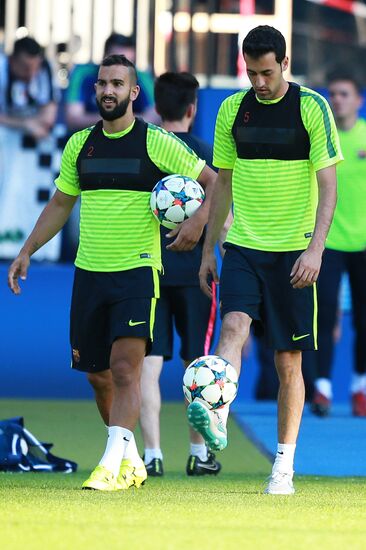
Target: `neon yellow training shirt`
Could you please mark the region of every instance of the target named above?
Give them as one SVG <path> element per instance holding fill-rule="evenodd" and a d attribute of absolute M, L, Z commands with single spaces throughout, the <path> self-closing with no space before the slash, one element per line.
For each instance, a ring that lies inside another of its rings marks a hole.
<path fill-rule="evenodd" d="M 75 265 L 80 268 L 91 271 L 110 272 L 126 270 L 146 266 L 150 266 L 161 270 L 160 227 L 150 210 L 150 192 L 144 191 L 113 189 L 103 189 L 80 191 L 79 180 L 76 163 L 79 154 L 92 129 L 87 128 L 72 135 L 65 147 L 61 162 L 60 176 L 55 180 L 55 184 L 60 191 L 73 196 L 81 195 L 80 228 L 80 240 Z M 184 174 L 196 180 L 205 166 L 205 161 L 201 159 L 183 142 L 173 134 L 169 133 L 157 126 L 148 123 L 146 142 L 147 152 L 150 159 L 162 172 L 173 174 Z M 103 130 L 104 135 L 111 139 L 121 139 L 121 146 L 125 135 L 132 130 L 134 123 L 124 131 L 114 134 L 108 134 Z"/>
<path fill-rule="evenodd" d="M 334 217 L 326 243 L 326 247 L 331 249 L 348 252 L 354 252 L 366 250 L 366 121 L 360 118 L 351 130 L 346 131 L 338 130 L 341 145 L 345 160 L 337 169 L 338 191 L 338 199 Z"/>
<path fill-rule="evenodd" d="M 238 158 L 232 128 L 237 114 L 245 95 L 250 90 L 244 90 L 226 98 L 220 108 L 216 121 L 213 164 L 220 169 L 233 169 L 232 182 L 234 220 L 227 236 L 227 242 L 240 246 L 266 251 L 284 251 L 303 250 L 307 247 L 314 228 L 318 194 L 317 187 L 316 172 L 339 162 L 342 158 L 337 132 L 333 116 L 327 101 L 317 92 L 301 86 L 299 93 L 301 119 L 310 140 L 309 159 L 299 160 L 283 160 L 272 158 Z M 262 101 L 256 98 L 259 103 L 264 103 L 269 110 L 284 98 Z"/>

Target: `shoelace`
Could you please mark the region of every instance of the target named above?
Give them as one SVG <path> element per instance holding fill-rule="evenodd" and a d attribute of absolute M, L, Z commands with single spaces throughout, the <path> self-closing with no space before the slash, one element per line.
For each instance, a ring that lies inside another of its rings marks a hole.
<path fill-rule="evenodd" d="M 225 428 L 222 420 L 218 413 L 216 411 L 212 411 L 214 412 L 214 416 L 216 420 L 216 426 L 221 432 L 225 433 Z"/>
<path fill-rule="evenodd" d="M 292 479 L 290 475 L 290 474 L 278 471 L 273 473 L 269 476 L 268 477 L 266 481 L 268 482 L 272 482 L 276 484 L 280 484 L 283 480 L 288 479 L 291 483 Z"/>

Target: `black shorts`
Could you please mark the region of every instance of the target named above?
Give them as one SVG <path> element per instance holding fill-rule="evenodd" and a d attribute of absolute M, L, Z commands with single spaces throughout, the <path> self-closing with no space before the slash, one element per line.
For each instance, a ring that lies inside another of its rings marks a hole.
<path fill-rule="evenodd" d="M 165 360 L 171 359 L 173 352 L 173 346 L 174 324 L 181 341 L 180 355 L 183 360 L 190 361 L 197 357 L 204 355 L 205 347 L 210 348 L 216 314 L 216 308 L 214 307 L 211 316 L 211 300 L 203 294 L 199 286 L 185 286 L 170 287 L 160 287 L 160 298 L 157 302 L 154 330 L 154 336 L 150 355 L 163 356 Z"/>
<path fill-rule="evenodd" d="M 146 338 L 147 342 L 147 352 L 151 344 L 155 313 L 156 299 L 159 294 L 159 283 L 157 270 L 150 267 L 143 267 L 119 272 L 92 272 L 76 268 L 74 279 L 70 319 L 70 339 L 72 350 L 72 368 L 86 372 L 100 372 L 108 369 L 112 344 L 117 338 L 124 337 Z"/>
<path fill-rule="evenodd" d="M 267 343 L 269 347 L 279 351 L 294 350 L 310 350 L 317 349 L 317 312 L 316 285 L 300 289 L 294 289 L 290 283 L 290 272 L 296 260 L 303 251 L 279 252 L 268 252 L 245 248 L 230 244 L 225 244 L 226 252 L 224 257 L 220 280 L 220 298 L 221 316 L 224 317 L 227 313 L 237 311 L 247 313 L 253 320 L 260 320 L 263 324 Z"/>

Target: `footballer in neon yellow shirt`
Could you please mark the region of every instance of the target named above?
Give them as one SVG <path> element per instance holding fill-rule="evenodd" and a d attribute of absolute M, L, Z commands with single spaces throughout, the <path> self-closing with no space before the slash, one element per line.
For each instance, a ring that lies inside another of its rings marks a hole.
<path fill-rule="evenodd" d="M 327 101 L 314 91 L 285 80 L 284 73 L 288 67 L 285 39 L 277 29 L 269 26 L 259 26 L 249 32 L 243 42 L 243 54 L 251 87 L 229 97 L 221 105 L 216 122 L 213 163 L 220 169 L 211 208 L 200 273 L 201 287 L 209 295 L 209 277 L 218 282 L 213 246 L 232 206 L 234 219 L 227 236 L 220 280 L 220 297 L 222 324 L 217 353 L 233 364 L 239 375 L 241 367 L 242 348 L 248 337 L 252 319 L 259 320 L 263 323 L 268 344 L 275 352 L 275 361 L 280 383 L 278 406 L 278 448 L 270 479 L 265 492 L 272 494 L 293 494 L 293 459 L 304 400 L 304 384 L 301 371 L 301 350 L 317 348 L 316 297 L 315 282 L 319 273 L 324 245 L 336 202 L 336 165 L 342 158 L 335 124 Z M 201 432 L 214 449 L 223 449 L 227 443 L 226 426 L 227 410 L 213 413 L 194 403 L 187 408 L 192 426 Z"/>
<path fill-rule="evenodd" d="M 145 466 L 138 453 L 133 433 L 140 411 L 140 379 L 142 362 L 152 338 L 156 300 L 159 295 L 158 272 L 161 267 L 159 227 L 150 210 L 149 203 L 151 191 L 157 181 L 167 174 L 180 172 L 197 179 L 206 187 L 206 201 L 194 215 L 171 232 L 171 250 L 191 250 L 200 238 L 207 220 L 210 198 L 216 175 L 190 148 L 173 135 L 134 117 L 132 105 L 139 92 L 135 66 L 123 55 L 111 55 L 104 59 L 100 67 L 96 87 L 96 98 L 102 120 L 93 127 L 74 134 L 68 142 L 63 155 L 60 174 L 56 181 L 57 191 L 41 215 L 34 229 L 9 270 L 9 286 L 16 295 L 20 292 L 18 278 L 26 276 L 31 255 L 63 227 L 79 194 L 81 198 L 80 241 L 77 257 L 71 309 L 72 368 L 86 372 L 95 392 L 98 408 L 104 422 L 108 427 L 108 440 L 103 457 L 83 485 L 83 489 L 107 491 L 125 490 L 132 486 L 139 487 L 147 477 Z"/>

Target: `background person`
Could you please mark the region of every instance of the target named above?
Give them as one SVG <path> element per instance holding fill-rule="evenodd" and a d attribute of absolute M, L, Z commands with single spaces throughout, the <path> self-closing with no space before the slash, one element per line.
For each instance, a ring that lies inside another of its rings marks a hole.
<path fill-rule="evenodd" d="M 30 37 L 25 37 L 14 42 L 13 52 L 8 58 L 0 53 L 0 124 L 12 128 L 22 130 L 36 139 L 46 138 L 55 123 L 59 96 L 58 91 L 54 84 L 51 68 L 44 56 L 43 50 L 36 40 Z"/>
<path fill-rule="evenodd" d="M 56 180 L 57 191 L 43 212 L 21 251 L 9 269 L 8 284 L 15 295 L 20 293 L 18 279 L 26 277 L 31 255 L 63 227 L 79 194 L 82 199 L 81 209 L 80 242 L 75 263 L 76 267 L 71 308 L 71 340 L 73 368 L 86 373 L 95 393 L 98 409 L 108 429 L 108 439 L 105 451 L 98 465 L 83 485 L 84 489 L 111 491 L 128 489 L 132 485 L 139 487 L 146 478 L 146 470 L 138 454 L 133 433 L 140 411 L 140 380 L 143 358 L 152 336 L 156 300 L 159 295 L 158 274 L 161 264 L 159 227 L 151 212 L 149 205 L 151 191 L 157 180 L 169 173 L 183 172 L 200 181 L 206 189 L 207 200 L 195 214 L 171 233 L 176 237 L 170 245 L 172 249 L 190 250 L 199 240 L 206 222 L 215 174 L 188 147 L 163 130 L 133 117 L 132 104 L 139 92 L 135 67 L 125 56 L 113 55 L 103 59 L 96 86 L 96 94 L 102 120 L 95 126 L 74 134 L 67 143 L 62 159 L 60 176 Z"/>
<path fill-rule="evenodd" d="M 70 75 L 70 80 L 65 100 L 65 114 L 67 126 L 70 132 L 93 125 L 101 118 L 98 109 L 95 99 L 95 83 L 97 79 L 99 65 L 92 63 L 88 63 L 81 65 L 76 65 L 73 69 Z M 134 103 L 133 108 L 135 114 L 141 116 L 146 120 L 157 122 L 157 118 L 153 106 L 154 102 L 153 95 L 153 85 L 154 87 L 153 75 L 148 71 L 138 71 L 137 72 L 140 91 L 139 95 Z M 135 43 L 132 37 L 128 37 L 117 33 L 112 33 L 107 39 L 105 43 L 103 57 L 114 54 L 123 55 L 134 63 L 136 54 L 135 49 Z"/>
<path fill-rule="evenodd" d="M 239 373 L 241 368 L 241 352 L 248 337 L 252 319 L 263 321 L 268 344 L 275 350 L 275 363 L 280 383 L 278 399 L 278 448 L 270 479 L 264 492 L 272 494 L 293 494 L 293 461 L 304 402 L 304 383 L 301 370 L 301 350 L 316 348 L 316 298 L 315 283 L 320 269 L 323 250 L 336 202 L 336 177 L 335 166 L 342 158 L 333 117 L 326 100 L 314 91 L 286 81 L 283 75 L 288 66 L 285 39 L 279 31 L 270 26 L 259 26 L 249 32 L 243 42 L 243 53 L 247 71 L 252 87 L 228 97 L 221 105 L 216 122 L 214 149 L 214 165 L 220 168 L 211 208 L 200 273 L 201 286 L 209 296 L 208 275 L 218 282 L 214 246 L 233 202 L 234 219 L 227 236 L 220 285 L 220 295 L 222 323 L 217 353 L 233 364 Z M 223 449 L 227 444 L 226 420 L 229 409 L 223 409 L 221 415 L 210 411 L 201 403 L 192 403 L 187 409 L 191 425 L 202 434 L 212 449 Z M 317 205 L 316 185 L 320 193 Z"/>
<path fill-rule="evenodd" d="M 318 417 L 329 414 L 332 398 L 331 374 L 335 344 L 334 333 L 338 323 L 339 299 L 339 292 L 342 275 L 347 272 L 351 290 L 353 327 L 355 332 L 353 354 L 354 360 L 351 387 L 352 412 L 355 416 L 366 417 L 366 349 L 365 345 L 366 325 L 366 137 L 366 122 L 357 115 L 362 103 L 361 86 L 353 75 L 344 71 L 339 71 L 329 76 L 329 95 L 337 126 L 341 145 L 345 160 L 340 166 L 338 172 L 338 199 L 333 221 L 327 240 L 318 285 L 318 334 L 319 352 L 310 355 L 315 373 L 315 392 L 311 409 Z"/>
<path fill-rule="evenodd" d="M 61 136 L 54 127 L 56 120 L 59 91 L 54 82 L 51 66 L 44 55 L 43 49 L 35 39 L 26 37 L 15 41 L 12 54 L 8 57 L 0 53 L 0 238 L 0 258 L 6 259 L 14 257 L 25 240 L 53 190 L 54 171 L 52 166 L 59 163 L 58 140 Z M 56 238 L 36 255 L 36 259 L 58 260 L 60 253 L 60 239 Z"/>
<path fill-rule="evenodd" d="M 153 344 L 149 356 L 145 357 L 142 372 L 142 399 L 140 421 L 144 443 L 144 458 L 148 475 L 157 476 L 163 475 L 163 458 L 160 442 L 160 415 L 161 401 L 159 380 L 164 361 L 173 358 L 173 339 L 175 326 L 181 342 L 180 353 L 185 368 L 196 357 L 204 354 L 206 338 L 210 341 L 208 327 L 213 325 L 216 312 L 211 310 L 211 300 L 200 291 L 198 273 L 202 256 L 203 236 L 192 252 L 174 252 L 166 248 L 170 241 L 168 235 L 171 230 L 161 227 L 162 260 L 165 271 L 160 280 L 160 298 L 157 304 Z M 208 165 L 212 165 L 212 147 L 195 136 L 190 132 L 196 115 L 198 82 L 192 74 L 167 72 L 156 79 L 154 93 L 156 110 L 162 120 L 162 127 L 180 138 L 201 158 L 205 159 Z M 185 471 L 189 475 L 217 474 L 222 466 L 216 461 L 213 453 L 208 450 L 201 435 L 190 428 L 190 453 Z"/>

